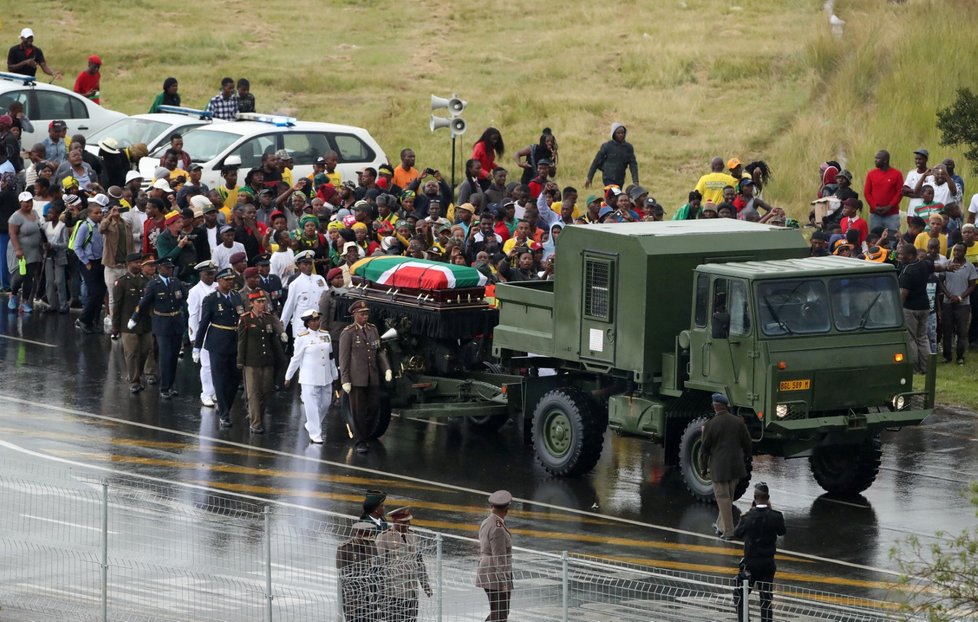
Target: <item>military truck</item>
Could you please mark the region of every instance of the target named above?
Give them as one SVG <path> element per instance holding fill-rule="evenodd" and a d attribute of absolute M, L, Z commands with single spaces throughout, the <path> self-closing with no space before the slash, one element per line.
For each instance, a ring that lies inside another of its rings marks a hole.
<path fill-rule="evenodd" d="M 566 227 L 559 238 L 554 281 L 511 282 L 494 288 L 499 313 L 469 301 L 444 312 L 469 314 L 466 333 L 432 339 L 411 330 L 407 304 L 388 301 L 385 319 L 400 335 L 390 343 L 399 369 L 391 399 L 394 408 L 418 417 L 467 416 L 478 426 L 493 428 L 513 418 L 545 469 L 557 476 L 577 476 L 592 470 L 601 455 L 606 430 L 643 437 L 664 446 L 666 464 L 681 466 L 684 483 L 695 498 L 712 501 L 712 485 L 700 462 L 701 429 L 711 412 L 711 393 L 727 394 L 732 412 L 743 417 L 753 438 L 754 454 L 807 458 L 816 481 L 828 492 L 849 495 L 868 489 L 878 473 L 881 455 L 880 432 L 918 424 L 933 410 L 936 369 L 933 356 L 926 376 L 914 376 L 895 270 L 891 265 L 840 257 L 811 258 L 800 231 L 728 219 Z M 747 488 L 749 475 L 736 490 L 738 498 Z M 445 322 L 423 321 L 444 328 Z"/>

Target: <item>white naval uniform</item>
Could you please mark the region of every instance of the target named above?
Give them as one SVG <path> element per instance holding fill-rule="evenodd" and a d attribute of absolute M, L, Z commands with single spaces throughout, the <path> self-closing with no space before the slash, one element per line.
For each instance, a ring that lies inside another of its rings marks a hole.
<path fill-rule="evenodd" d="M 294 345 L 294 352 L 285 374 L 285 379 L 289 381 L 298 369 L 304 413 L 306 418 L 305 427 L 311 439 L 322 438 L 321 422 L 332 402 L 332 384 L 338 377 L 338 370 L 331 355 L 332 347 L 330 333 L 324 329 L 314 332 L 307 330 L 297 333 Z"/>
<path fill-rule="evenodd" d="M 282 310 L 281 319 L 287 326 L 291 321 L 293 337 L 304 331 L 305 327 L 300 315 L 305 311 L 311 309 L 318 309 L 318 304 L 321 296 L 328 288 L 326 281 L 322 276 L 314 274 L 308 275 L 298 273 L 295 278 L 288 285 L 288 295 Z"/>
<path fill-rule="evenodd" d="M 190 289 L 187 297 L 188 313 L 188 331 L 191 345 L 195 342 L 196 332 L 199 326 L 202 304 L 205 297 L 218 289 L 216 281 L 211 284 L 207 285 L 200 281 Z M 209 400 L 216 402 L 215 391 L 212 378 L 209 354 L 205 347 L 200 350 L 200 373 L 201 393 L 200 398 L 202 402 Z"/>

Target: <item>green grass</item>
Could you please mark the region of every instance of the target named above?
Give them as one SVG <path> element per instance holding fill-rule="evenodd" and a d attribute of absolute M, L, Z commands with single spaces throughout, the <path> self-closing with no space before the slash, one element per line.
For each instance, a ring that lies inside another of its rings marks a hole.
<path fill-rule="evenodd" d="M 405 145 L 418 152 L 418 165 L 448 170 L 450 155 L 448 134 L 428 132 L 429 95 L 457 93 L 470 103 L 464 115 L 471 129 L 460 139 L 460 167 L 480 131 L 491 124 L 502 130 L 509 152 L 501 164 L 513 170 L 511 153 L 537 140 L 542 127 L 552 127 L 560 143 L 559 182 L 580 187 L 591 159 L 614 121 L 626 123 L 639 160 L 642 182 L 671 212 L 680 206 L 713 155 L 766 160 L 776 172 L 765 198 L 802 218 L 818 188 L 818 164 L 836 158 L 854 172 L 858 191 L 876 149 L 889 148 L 895 166 L 905 171 L 912 166 L 911 151 L 924 144 L 936 157 L 954 156 L 970 194 L 978 190 L 978 181 L 957 149 L 939 148 L 935 112 L 953 99 L 956 87 L 978 84 L 978 3 L 973 0 L 836 0 L 836 13 L 848 22 L 842 42 L 831 36 L 821 0 L 673 0 L 602 2 L 570 0 L 557 5 L 500 0 L 485 2 L 434 0 L 338 0 L 328 3 L 298 3 L 281 0 L 198 0 L 191 5 L 162 7 L 146 0 L 37 1 L 7 5 L 2 30 L 10 45 L 23 25 L 32 26 L 52 66 L 66 74 L 59 84 L 70 86 L 88 54 L 99 53 L 104 59 L 102 93 L 104 105 L 129 113 L 145 112 L 166 76 L 177 76 L 185 105 L 202 106 L 217 92 L 221 76 L 249 77 L 261 111 L 294 114 L 303 119 L 366 126 L 393 159 Z M 971 362 L 964 370 L 941 368 L 941 401 L 972 406 L 978 402 L 978 390 L 971 389 L 975 369 Z"/>
<path fill-rule="evenodd" d="M 946 405 L 963 408 L 973 411 L 978 407 L 978 383 L 974 382 L 978 374 L 978 352 L 972 351 L 966 357 L 966 363 L 963 367 L 955 364 L 938 363 L 938 372 L 936 389 L 938 402 Z"/>

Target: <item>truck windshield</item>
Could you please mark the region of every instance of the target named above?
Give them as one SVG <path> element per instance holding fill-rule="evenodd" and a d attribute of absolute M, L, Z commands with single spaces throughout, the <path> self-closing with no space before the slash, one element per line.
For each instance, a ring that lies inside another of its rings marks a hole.
<path fill-rule="evenodd" d="M 759 312 L 762 331 L 765 335 L 774 336 L 828 332 L 830 328 L 829 314 L 825 284 L 820 280 L 787 280 L 781 281 L 762 282 L 758 286 Z"/>
<path fill-rule="evenodd" d="M 861 329 L 896 328 L 903 323 L 902 307 L 897 288 L 897 283 L 891 275 L 875 275 L 871 276 L 845 277 L 831 279 L 829 283 L 832 310 L 835 326 L 840 331 L 848 331 Z"/>

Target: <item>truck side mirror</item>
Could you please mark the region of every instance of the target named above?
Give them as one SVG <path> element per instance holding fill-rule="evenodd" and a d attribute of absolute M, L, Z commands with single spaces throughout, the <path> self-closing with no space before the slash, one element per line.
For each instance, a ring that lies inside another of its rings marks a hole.
<path fill-rule="evenodd" d="M 711 337 L 715 339 L 726 339 L 729 337 L 730 323 L 730 314 L 725 312 L 717 312 L 712 315 L 711 332 Z"/>

